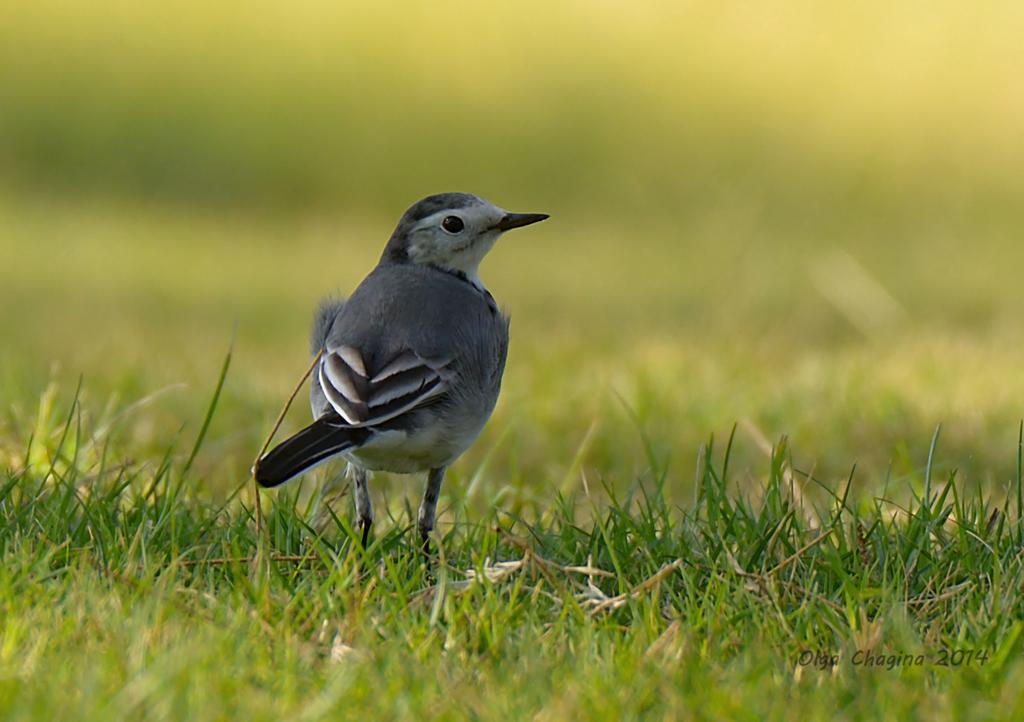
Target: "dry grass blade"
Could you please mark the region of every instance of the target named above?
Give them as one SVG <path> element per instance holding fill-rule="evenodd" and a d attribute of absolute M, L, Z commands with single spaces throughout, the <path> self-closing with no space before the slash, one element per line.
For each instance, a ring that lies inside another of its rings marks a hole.
<path fill-rule="evenodd" d="M 318 363 L 323 353 L 322 348 L 313 358 L 309 366 L 297 383 L 277 417 L 273 426 L 251 466 L 255 495 L 255 511 L 257 527 L 257 536 L 262 538 L 262 510 L 259 486 L 255 479 L 255 470 L 258 462 L 266 452 L 299 391 Z"/>
<path fill-rule="evenodd" d="M 678 637 L 682 627 L 682 621 L 676 618 L 658 637 L 645 651 L 643 657 L 649 659 L 664 652 Z"/>
<path fill-rule="evenodd" d="M 812 548 L 824 540 L 833 533 L 833 529 L 829 529 L 819 535 L 767 572 L 768 575 L 774 575 L 799 558 Z"/>
<path fill-rule="evenodd" d="M 257 557 L 253 556 L 243 556 L 239 557 L 225 557 L 206 559 L 180 560 L 177 564 L 183 567 L 189 567 L 203 565 L 208 565 L 212 566 L 251 563 L 256 561 Z M 272 562 L 296 562 L 300 563 L 310 561 L 313 557 L 306 555 L 271 555 L 268 560 Z"/>
<path fill-rule="evenodd" d="M 608 597 L 602 600 L 587 598 L 583 600 L 582 604 L 590 604 L 592 612 L 597 613 L 611 609 L 616 609 L 626 604 L 631 600 L 639 597 L 683 565 L 683 559 L 678 559 L 664 566 L 655 573 L 628 592 L 612 597 Z"/>

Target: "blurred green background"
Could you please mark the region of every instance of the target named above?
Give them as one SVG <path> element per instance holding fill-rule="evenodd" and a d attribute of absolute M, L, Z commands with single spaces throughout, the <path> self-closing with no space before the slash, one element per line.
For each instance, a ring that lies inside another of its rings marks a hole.
<path fill-rule="evenodd" d="M 237 484 L 305 362 L 309 312 L 322 294 L 348 291 L 371 268 L 400 213 L 420 196 L 451 189 L 478 193 L 511 210 L 551 212 L 551 221 L 503 240 L 482 267 L 484 280 L 513 315 L 512 348 L 502 403 L 482 439 L 455 471 L 451 494 L 481 488 L 513 500 L 550 505 L 553 488 L 572 489 L 585 477 L 617 487 L 667 470 L 669 486 L 686 499 L 698 448 L 713 432 L 720 444 L 736 422 L 739 478 L 754 478 L 768 466 L 764 447 L 788 433 L 796 465 L 832 485 L 857 462 L 863 488 L 920 478 L 933 428 L 943 423 L 939 468 L 998 491 L 1014 474 L 1018 424 L 1024 413 L 1024 299 L 1019 291 L 1024 227 L 1024 5 L 1008 2 L 711 3 L 707 2 L 327 3 L 176 2 L 171 6 L 101 0 L 4 0 L 0 18 L 0 461 L 17 467 L 40 414 L 65 412 L 81 375 L 85 412 L 105 419 L 143 398 L 119 436 L 133 464 L 158 464 L 160 449 L 197 431 L 226 350 L 235 343 L 225 398 L 198 466 L 212 489 Z M 309 415 L 302 403 L 288 421 L 293 428 Z"/>

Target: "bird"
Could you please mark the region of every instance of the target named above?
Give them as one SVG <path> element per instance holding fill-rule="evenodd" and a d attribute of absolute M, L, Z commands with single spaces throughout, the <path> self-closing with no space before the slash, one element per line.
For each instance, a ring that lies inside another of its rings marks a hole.
<path fill-rule="evenodd" d="M 549 214 L 509 212 L 474 194 L 453 192 L 430 195 L 413 204 L 402 215 L 377 264 L 347 299 L 325 299 L 315 311 L 311 337 L 311 354 L 321 356 L 313 370 L 309 400 L 314 421 L 257 459 L 253 472 L 259 486 L 276 487 L 338 456 L 345 458 L 353 481 L 356 514 L 364 549 L 374 520 L 368 486 L 372 471 L 428 474 L 416 524 L 425 552 L 435 523 L 436 509 L 446 470 L 477 438 L 494 409 L 499 394 L 508 351 L 509 319 L 480 279 L 479 265 L 503 233 L 545 220 Z"/>

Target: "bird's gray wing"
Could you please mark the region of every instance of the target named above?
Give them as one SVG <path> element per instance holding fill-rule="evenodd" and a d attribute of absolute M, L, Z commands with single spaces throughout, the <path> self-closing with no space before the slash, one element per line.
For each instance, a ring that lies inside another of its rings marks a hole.
<path fill-rule="evenodd" d="M 410 350 L 400 351 L 377 368 L 368 368 L 360 349 L 345 345 L 328 345 L 319 365 L 318 374 L 319 383 L 329 404 L 350 426 L 361 427 L 381 424 L 435 399 L 448 391 L 448 383 L 452 377 L 452 358 L 425 359 Z"/>

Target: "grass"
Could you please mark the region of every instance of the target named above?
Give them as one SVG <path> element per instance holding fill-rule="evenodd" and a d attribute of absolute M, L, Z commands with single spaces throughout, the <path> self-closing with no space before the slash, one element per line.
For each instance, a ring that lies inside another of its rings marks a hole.
<path fill-rule="evenodd" d="M 318 516 L 327 523 L 314 527 L 316 497 L 286 489 L 268 508 L 263 539 L 257 538 L 249 493 L 218 503 L 195 492 L 189 469 L 204 432 L 188 455 L 169 448 L 158 466 L 119 463 L 112 454 L 119 422 L 89 429 L 77 400 L 62 409 L 55 446 L 40 456 L 35 440 L 0 485 L 0 602 L 5 626 L 0 658 L 0 711 L 6 719 L 330 719 L 342 717 L 519 719 L 750 718 L 1014 718 L 1020 714 L 1022 600 L 1020 466 L 1011 495 L 998 501 L 964 489 L 954 476 L 931 478 L 936 458 L 927 458 L 924 493 L 902 506 L 883 496 L 856 498 L 852 482 L 813 505 L 799 491 L 813 482 L 796 472 L 784 439 L 773 448 L 756 488 L 737 484 L 729 470 L 735 439 L 702 447 L 696 472 L 696 497 L 682 507 L 667 502 L 670 476 L 662 470 L 621 490 L 585 487 L 534 509 L 510 514 L 496 505 L 480 516 L 454 504 L 455 524 L 442 524 L 430 562 L 418 552 L 410 510 L 385 513 L 372 545 L 363 551 L 345 513 Z M 942 453 L 937 430 L 930 453 Z"/>
<path fill-rule="evenodd" d="M 821 251 L 791 223 L 735 221 L 744 215 L 714 206 L 678 228 L 651 227 L 624 257 L 617 242 L 629 228 L 588 229 L 586 217 L 569 211 L 555 228 L 495 249 L 483 277 L 514 313 L 512 352 L 501 403 L 480 440 L 454 468 L 441 496 L 442 556 L 425 566 L 408 531 L 420 486 L 395 476 L 374 479 L 378 539 L 365 556 L 353 548 L 348 497 L 324 520 L 318 490 L 325 474 L 267 498 L 267 540 L 257 543 L 246 470 L 305 360 L 304 322 L 319 293 L 350 286 L 371 263 L 389 223 L 304 214 L 292 217 L 20 194 L 3 196 L 0 249 L 15 261 L 0 268 L 4 405 L 0 423 L 1 575 L 0 715 L 10 718 L 324 718 L 373 713 L 388 717 L 566 718 L 695 717 L 1017 717 L 1019 704 L 1021 599 L 1018 437 L 1022 388 L 1015 245 L 1005 243 L 1003 222 L 969 222 L 974 244 L 945 243 L 878 222 L 871 242 Z M 853 664 L 853 654 L 870 650 L 928 661 L 890 670 Z M 942 650 L 984 653 L 986 661 L 941 667 Z M 211 416 L 209 398 L 229 344 L 233 360 Z M 808 650 L 839 659 L 822 665 L 799 663 Z M 622 607 L 596 610 L 592 601 L 624 594 Z M 599 596 L 573 567 L 592 566 Z M 285 423 L 292 429 L 306 417 L 300 402 Z M 352 263 L 329 268 L 316 260 L 343 255 Z M 738 421 L 727 464 L 724 444 Z M 698 451 L 713 431 L 713 454 Z"/>

